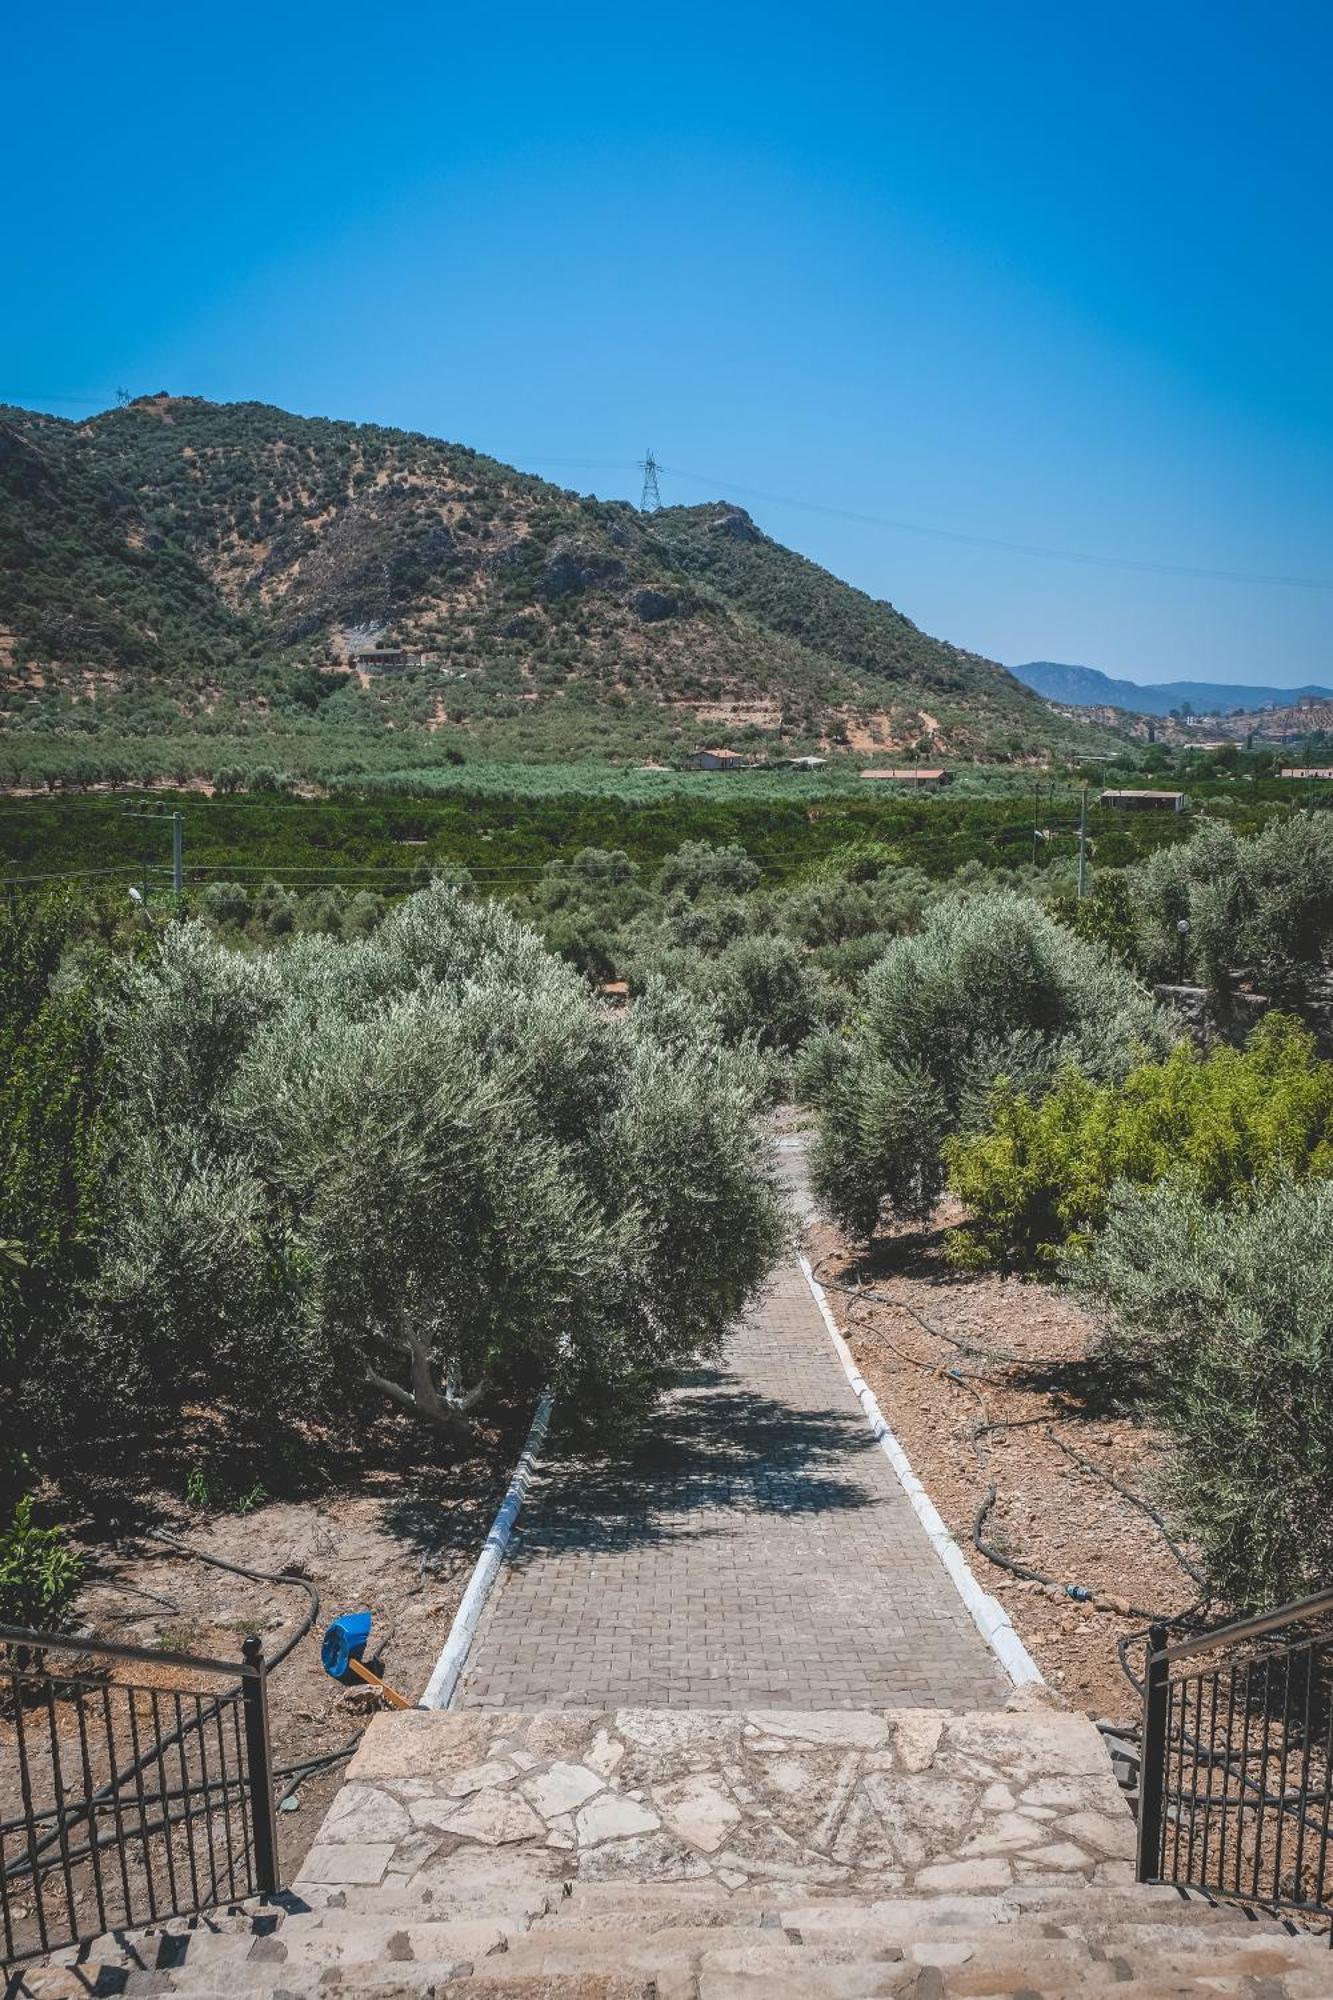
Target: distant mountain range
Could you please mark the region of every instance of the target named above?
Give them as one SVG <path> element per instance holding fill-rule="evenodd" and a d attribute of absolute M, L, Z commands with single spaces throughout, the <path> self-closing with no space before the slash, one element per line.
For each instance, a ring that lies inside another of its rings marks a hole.
<path fill-rule="evenodd" d="M 1018 680 L 1047 699 L 1075 706 L 1113 707 L 1137 714 L 1167 716 L 1187 703 L 1194 714 L 1223 714 L 1292 707 L 1304 699 L 1333 701 L 1333 691 L 1317 685 L 1288 688 L 1196 681 L 1181 681 L 1145 686 L 1081 665 L 1041 661 L 1012 666 L 1011 671 Z"/>

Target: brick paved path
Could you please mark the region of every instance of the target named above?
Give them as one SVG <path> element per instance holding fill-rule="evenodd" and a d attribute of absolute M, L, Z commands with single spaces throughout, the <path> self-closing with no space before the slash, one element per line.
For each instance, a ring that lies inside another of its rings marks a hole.
<path fill-rule="evenodd" d="M 688 1374 L 664 1404 L 649 1434 L 623 1459 L 549 1461 L 533 1488 L 473 1647 L 456 1706 L 517 1709 L 631 1706 L 861 1708 L 914 1705 L 962 1708 L 1002 1706 L 1010 1686 L 958 1599 L 854 1398 L 799 1268 L 790 1263 L 728 1346 L 723 1362 Z"/>

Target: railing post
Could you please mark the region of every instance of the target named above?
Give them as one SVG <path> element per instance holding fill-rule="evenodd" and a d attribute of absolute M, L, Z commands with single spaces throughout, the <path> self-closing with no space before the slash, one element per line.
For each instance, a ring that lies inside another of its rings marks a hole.
<path fill-rule="evenodd" d="M 1149 1628 L 1144 1687 L 1137 1840 L 1137 1880 L 1145 1882 L 1161 1879 L 1169 1701 L 1169 1664 L 1163 1656 L 1169 1640 L 1166 1626 L 1156 1623 Z"/>
<path fill-rule="evenodd" d="M 253 1833 L 256 1888 L 262 1894 L 274 1894 L 280 1887 L 266 1688 L 266 1672 L 261 1639 L 253 1634 L 244 1640 L 243 1655 L 248 1670 L 242 1678 L 250 1817 Z"/>

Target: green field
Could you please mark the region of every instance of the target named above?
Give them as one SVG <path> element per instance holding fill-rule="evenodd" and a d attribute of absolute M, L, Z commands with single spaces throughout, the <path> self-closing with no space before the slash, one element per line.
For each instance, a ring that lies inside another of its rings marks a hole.
<path fill-rule="evenodd" d="M 548 862 L 587 847 L 622 849 L 641 865 L 653 866 L 684 841 L 740 842 L 774 880 L 832 867 L 914 865 L 939 881 L 971 862 L 990 868 L 1067 866 L 1074 856 L 1080 789 L 1074 779 L 1037 781 L 1012 773 L 968 773 L 947 792 L 909 798 L 850 784 L 845 773 L 657 774 L 595 766 L 499 767 L 442 772 L 427 794 L 391 788 L 390 781 L 324 798 L 253 794 L 208 798 L 196 792 L 156 793 L 147 801 L 102 793 L 0 800 L 0 879 L 27 888 L 41 879 L 76 874 L 134 881 L 148 869 L 159 886 L 170 857 L 169 814 L 181 811 L 187 881 L 278 879 L 299 887 L 332 880 L 395 891 L 423 868 L 462 864 L 492 892 L 525 888 Z M 1188 837 L 1200 811 L 1220 814 L 1241 833 L 1306 803 L 1305 791 L 1266 779 L 1198 786 L 1192 814 L 1126 813 L 1089 805 L 1090 852 L 1093 869 L 1121 867 L 1156 847 Z M 164 816 L 159 825 L 129 815 L 138 803 Z"/>

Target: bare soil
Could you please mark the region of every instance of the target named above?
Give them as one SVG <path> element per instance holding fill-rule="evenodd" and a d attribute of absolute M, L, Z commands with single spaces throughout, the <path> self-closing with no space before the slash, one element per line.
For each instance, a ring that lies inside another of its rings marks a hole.
<path fill-rule="evenodd" d="M 1019 1635 L 1055 1691 L 1097 1720 L 1137 1722 L 1140 1702 L 1117 1657 L 1117 1640 L 1143 1631 L 1149 1615 L 1172 1616 L 1197 1604 L 1200 1590 L 1176 1559 L 1161 1528 L 1113 1486 L 1072 1459 L 1060 1443 L 1149 1503 L 1161 1489 L 1162 1442 L 1124 1403 L 1122 1386 L 1095 1355 L 1095 1330 L 1086 1315 L 1050 1286 L 1013 1277 L 958 1274 L 944 1259 L 948 1233 L 961 1217 L 955 1204 L 944 1204 L 925 1231 L 896 1230 L 859 1258 L 831 1225 L 816 1223 L 809 1252 L 837 1322 L 907 1455 L 982 1583 L 1004 1604 Z M 973 1545 L 973 1524 L 992 1481 L 997 1495 L 981 1537 L 1007 1558 L 1054 1580 L 1049 1586 L 1015 1577 Z M 1070 1597 L 1068 1584 L 1092 1592 L 1090 1602 Z M 1137 1671 L 1139 1649 L 1128 1654 Z"/>
<path fill-rule="evenodd" d="M 338 1452 L 330 1443 L 322 1476 L 303 1463 L 291 1496 L 200 1507 L 184 1505 L 177 1473 L 127 1502 L 114 1485 L 100 1490 L 80 1522 L 68 1494 L 56 1503 L 80 1544 L 88 1574 L 71 1625 L 106 1640 L 239 1662 L 244 1636 L 259 1632 L 270 1659 L 310 1613 L 309 1594 L 290 1582 L 263 1583 L 217 1568 L 153 1537 L 163 1531 L 195 1551 L 256 1571 L 294 1573 L 314 1584 L 321 1604 L 309 1630 L 269 1678 L 270 1723 L 275 1767 L 295 1766 L 345 1746 L 382 1703 L 372 1690 L 335 1683 L 322 1670 L 319 1647 L 326 1624 L 340 1613 L 368 1609 L 374 1618 L 367 1662 L 413 1703 L 425 1686 L 518 1455 L 531 1412 L 517 1409 L 478 1429 L 472 1446 L 460 1456 L 406 1416 L 375 1414 L 357 1451 Z M 292 1781 L 295 1804 L 278 1815 L 284 1877 L 290 1880 L 347 1768 L 338 1762 Z M 160 1675 L 140 1664 L 126 1665 L 118 1677 L 143 1685 L 180 1686 L 181 1674 L 164 1664 Z M 0 1768 L 12 1745 L 0 1724 Z"/>

